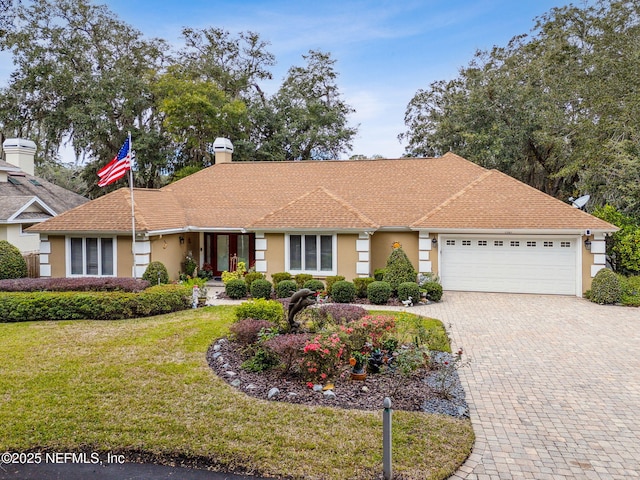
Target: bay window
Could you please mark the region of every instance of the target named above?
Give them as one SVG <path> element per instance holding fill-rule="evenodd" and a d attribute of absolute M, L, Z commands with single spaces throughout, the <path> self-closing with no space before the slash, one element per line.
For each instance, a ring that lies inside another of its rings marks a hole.
<path fill-rule="evenodd" d="M 335 275 L 336 243 L 336 235 L 314 234 L 289 234 L 286 239 L 287 259 L 287 271 L 294 273 L 306 273 L 318 275 Z"/>
<path fill-rule="evenodd" d="M 111 276 L 115 275 L 115 242 L 113 237 L 71 237 L 68 243 L 68 271 L 71 276 Z"/>

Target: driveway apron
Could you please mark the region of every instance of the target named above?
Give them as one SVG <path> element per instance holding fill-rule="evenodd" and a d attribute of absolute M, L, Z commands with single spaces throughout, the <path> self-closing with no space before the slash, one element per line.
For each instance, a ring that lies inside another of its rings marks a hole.
<path fill-rule="evenodd" d="M 472 455 L 451 479 L 483 480 L 527 478 L 534 479 L 619 479 L 640 478 L 640 309 L 597 305 L 579 298 L 562 296 L 446 292 L 441 303 L 407 309 L 413 312 L 442 320 L 451 333 L 453 350 L 462 347 L 472 364 L 458 371 L 466 391 L 476 439 Z"/>

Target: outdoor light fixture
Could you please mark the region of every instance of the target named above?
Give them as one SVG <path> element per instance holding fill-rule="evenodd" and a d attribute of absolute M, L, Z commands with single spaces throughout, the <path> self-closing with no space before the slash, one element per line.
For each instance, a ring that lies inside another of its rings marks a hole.
<path fill-rule="evenodd" d="M 435 245 L 439 242 L 438 241 L 437 237 L 433 237 L 432 240 L 432 244 Z"/>
<path fill-rule="evenodd" d="M 185 239 L 184 238 L 183 236 L 179 236 L 179 242 L 181 245 L 184 244 Z"/>
<path fill-rule="evenodd" d="M 584 242 L 584 247 L 585 245 L 586 250 L 590 251 L 591 249 L 591 243 L 592 243 L 588 237 Z"/>

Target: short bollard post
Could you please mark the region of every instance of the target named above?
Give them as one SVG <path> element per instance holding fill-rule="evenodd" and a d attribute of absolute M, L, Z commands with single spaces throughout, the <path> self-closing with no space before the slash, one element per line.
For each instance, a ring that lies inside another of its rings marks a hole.
<path fill-rule="evenodd" d="M 392 469 L 392 416 L 391 401 L 389 397 L 385 397 L 384 401 L 383 422 L 383 476 L 384 480 L 391 480 L 393 476 Z"/>

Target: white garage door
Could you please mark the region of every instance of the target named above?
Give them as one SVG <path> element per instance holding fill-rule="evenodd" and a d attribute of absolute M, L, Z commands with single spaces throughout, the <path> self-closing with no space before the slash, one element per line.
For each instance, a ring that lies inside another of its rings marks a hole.
<path fill-rule="evenodd" d="M 442 285 L 445 290 L 556 294 L 576 295 L 576 262 L 577 240 L 573 238 L 552 239 L 537 237 L 452 237 L 442 236 L 440 242 L 440 270 Z"/>

